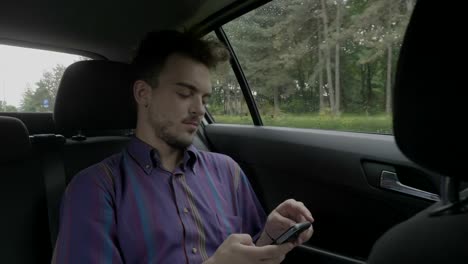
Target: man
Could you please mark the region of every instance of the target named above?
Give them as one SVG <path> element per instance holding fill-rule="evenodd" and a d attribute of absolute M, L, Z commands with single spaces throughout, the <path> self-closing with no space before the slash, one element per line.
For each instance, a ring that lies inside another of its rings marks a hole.
<path fill-rule="evenodd" d="M 246 177 L 236 162 L 224 155 L 199 151 L 191 143 L 206 111 L 205 107 L 211 92 L 210 71 L 217 63 L 228 60 L 228 51 L 218 43 L 200 40 L 174 31 L 164 31 L 149 34 L 141 44 L 133 63 L 137 76 L 133 89 L 138 111 L 136 134 L 125 150 L 79 173 L 68 186 L 62 204 L 60 228 L 53 261 L 57 263 L 219 263 L 280 263 L 293 247 L 309 239 L 313 232 L 312 227 L 304 232 L 294 244 L 270 245 L 273 239 L 297 222 L 313 221 L 312 215 L 302 203 L 292 200 L 281 203 L 267 218 Z"/>

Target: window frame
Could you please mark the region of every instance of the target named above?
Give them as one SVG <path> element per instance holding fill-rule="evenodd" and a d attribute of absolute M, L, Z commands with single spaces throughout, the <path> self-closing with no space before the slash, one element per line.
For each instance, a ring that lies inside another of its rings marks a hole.
<path fill-rule="evenodd" d="M 230 54 L 230 65 L 240 86 L 245 101 L 248 107 L 254 126 L 263 126 L 263 122 L 255 100 L 252 95 L 252 93 L 248 81 L 245 76 L 241 66 L 227 36 L 221 26 L 213 30 L 218 38 L 227 48 Z M 210 115 L 211 123 L 215 123 L 213 119 Z"/>
<path fill-rule="evenodd" d="M 302 127 L 284 126 L 265 125 L 254 97 L 247 78 L 227 35 L 223 28 L 225 25 L 261 7 L 273 2 L 273 0 L 261 0 L 243 5 L 233 5 L 233 8 L 228 7 L 221 10 L 206 19 L 193 28 L 192 29 L 195 34 L 206 35 L 212 32 L 215 33 L 219 41 L 225 45 L 229 52 L 231 57 L 229 62 L 232 69 L 239 84 L 250 113 L 254 126 L 261 126 L 295 129 L 320 130 L 335 132 L 367 134 L 384 135 L 393 136 L 393 132 L 389 133 L 385 133 L 368 131 L 358 131 L 334 129 L 318 128 L 311 127 L 309 128 Z M 205 118 L 207 124 L 217 124 L 212 114 L 207 110 Z"/>

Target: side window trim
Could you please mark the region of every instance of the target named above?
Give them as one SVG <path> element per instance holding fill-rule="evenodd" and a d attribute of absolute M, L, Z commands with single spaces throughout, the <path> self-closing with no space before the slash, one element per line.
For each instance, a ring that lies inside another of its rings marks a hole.
<path fill-rule="evenodd" d="M 263 126 L 263 123 L 255 101 L 253 97 L 247 80 L 245 76 L 241 66 L 235 53 L 222 27 L 220 27 L 215 29 L 215 33 L 219 40 L 226 46 L 229 51 L 231 56 L 230 60 L 230 64 L 238 81 L 253 121 L 254 126 Z"/>

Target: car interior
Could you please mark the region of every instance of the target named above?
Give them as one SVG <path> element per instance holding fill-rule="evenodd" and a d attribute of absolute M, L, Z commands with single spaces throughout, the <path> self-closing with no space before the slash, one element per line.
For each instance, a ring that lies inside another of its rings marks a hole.
<path fill-rule="evenodd" d="M 393 135 L 276 127 L 263 125 L 250 95 L 235 55 L 230 60 L 246 98 L 255 125 L 216 124 L 208 113 L 193 143 L 198 149 L 226 154 L 238 162 L 248 177 L 265 211 L 269 212 L 285 199 L 292 198 L 305 203 L 315 217 L 314 234 L 311 239 L 288 254 L 285 263 L 468 263 L 468 210 L 466 176 L 461 166 L 465 160 L 463 134 L 460 123 L 466 118 L 461 87 L 464 77 L 463 66 L 454 66 L 466 56 L 462 51 L 462 4 L 420 0 L 416 3 L 399 55 L 394 88 Z M 0 174 L 3 179 L 0 189 L 0 202 L 2 210 L 0 258 L 3 263 L 50 263 L 57 233 L 60 199 L 67 185 L 76 173 L 123 149 L 133 134 L 136 122 L 136 110 L 132 92 L 133 78 L 129 64 L 139 40 L 149 31 L 165 29 L 188 30 L 202 36 L 214 31 L 225 44 L 229 45 L 221 28 L 226 23 L 266 3 L 260 0 L 136 1 L 117 3 L 113 1 L 40 1 L 23 4 L 17 1 L 6 0 L 0 3 L 0 44 L 58 51 L 86 56 L 91 59 L 74 63 L 66 69 L 60 82 L 53 113 L 0 112 Z M 433 19 L 442 13 L 451 15 L 443 19 Z"/>

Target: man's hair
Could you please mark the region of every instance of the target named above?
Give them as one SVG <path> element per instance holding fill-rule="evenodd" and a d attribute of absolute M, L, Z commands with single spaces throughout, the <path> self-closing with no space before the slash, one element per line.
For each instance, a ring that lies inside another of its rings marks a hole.
<path fill-rule="evenodd" d="M 132 65 L 137 79 L 145 81 L 154 87 L 158 86 L 158 77 L 162 70 L 167 59 L 170 55 L 177 54 L 183 55 L 203 64 L 210 69 L 214 69 L 219 63 L 229 60 L 229 53 L 224 45 L 217 41 L 200 39 L 189 33 L 182 33 L 177 31 L 165 30 L 166 31 L 149 32 L 140 44 L 136 55 L 133 60 Z"/>

